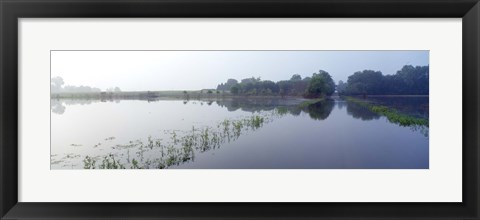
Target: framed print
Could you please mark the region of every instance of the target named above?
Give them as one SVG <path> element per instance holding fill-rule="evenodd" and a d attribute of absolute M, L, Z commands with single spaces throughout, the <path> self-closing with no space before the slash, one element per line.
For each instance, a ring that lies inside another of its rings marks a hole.
<path fill-rule="evenodd" d="M 339 1 L 319 0 L 295 2 L 290 0 L 250 1 L 116 1 L 65 0 L 59 1 L 5 1 L 1 2 L 2 23 L 1 58 L 1 215 L 2 219 L 146 218 L 165 219 L 201 218 L 292 219 L 354 219 L 359 218 L 406 219 L 478 219 L 479 204 L 478 177 L 478 74 L 479 6 L 477 0 L 459 1 L 434 0 L 398 1 Z"/>

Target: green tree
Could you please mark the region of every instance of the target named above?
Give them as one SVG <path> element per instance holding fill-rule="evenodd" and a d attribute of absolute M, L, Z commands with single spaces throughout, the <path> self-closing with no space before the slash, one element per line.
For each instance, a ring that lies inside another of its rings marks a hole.
<path fill-rule="evenodd" d="M 226 83 L 222 83 L 217 86 L 217 90 L 225 91 L 229 91 L 231 88 L 233 86 L 238 84 L 238 81 L 234 79 L 228 79 Z"/>
<path fill-rule="evenodd" d="M 325 71 L 321 70 L 320 70 L 318 74 L 314 73 L 308 85 L 306 96 L 306 97 L 313 98 L 324 96 L 328 96 L 332 95 L 335 90 L 335 84 L 329 73 Z"/>
<path fill-rule="evenodd" d="M 230 91 L 231 93 L 236 95 L 237 94 L 239 93 L 239 89 L 240 90 L 238 85 L 235 85 L 231 87 Z"/>
<path fill-rule="evenodd" d="M 348 77 L 347 83 L 348 83 L 346 90 L 347 90 L 349 94 L 354 94 L 358 95 L 360 94 L 364 95 L 371 94 L 380 94 L 384 93 L 384 77 L 380 71 L 366 70 L 362 70 L 364 71 L 359 71 Z"/>
<path fill-rule="evenodd" d="M 290 80 L 291 81 L 298 81 L 302 80 L 302 78 L 299 74 L 296 74 L 292 75 L 292 76 Z"/>
<path fill-rule="evenodd" d="M 398 71 L 393 75 L 384 75 L 379 71 L 367 70 L 359 71 L 348 77 L 347 85 L 343 93 L 353 95 L 365 95 L 369 94 L 376 95 L 397 95 L 401 94 L 410 95 L 428 95 L 429 91 L 429 66 L 417 66 L 405 65 Z"/>

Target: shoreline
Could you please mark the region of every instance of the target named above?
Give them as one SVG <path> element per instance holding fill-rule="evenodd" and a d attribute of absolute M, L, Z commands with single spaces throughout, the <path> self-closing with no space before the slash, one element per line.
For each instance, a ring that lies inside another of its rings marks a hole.
<path fill-rule="evenodd" d="M 213 90 L 202 90 L 190 91 L 186 90 L 182 91 L 136 91 L 114 92 L 77 93 L 52 93 L 50 96 L 51 99 L 89 99 L 108 100 L 127 99 L 125 100 L 134 99 L 148 100 L 163 99 L 176 99 L 187 100 L 210 99 L 238 98 L 253 99 L 270 99 L 274 98 L 287 99 L 297 99 L 312 100 L 315 98 L 306 98 L 300 95 L 294 96 L 268 95 L 234 95 L 228 92 L 213 92 L 209 93 L 203 91 L 215 91 Z M 329 97 L 346 97 L 367 98 L 384 97 L 388 98 L 429 97 L 429 95 L 368 95 L 364 97 L 363 95 L 345 95 L 335 94 Z"/>
<path fill-rule="evenodd" d="M 391 98 L 398 97 L 429 97 L 429 95 L 366 95 L 366 98 L 373 97 L 393 97 Z M 364 97 L 361 95 L 340 95 L 340 97 Z"/>
<path fill-rule="evenodd" d="M 215 92 L 209 93 L 197 91 L 192 91 L 185 93 L 182 91 L 144 91 L 142 92 L 113 92 L 91 93 L 54 93 L 50 95 L 50 99 L 81 99 L 104 100 L 127 100 L 131 99 L 150 100 L 166 100 L 170 99 L 179 100 L 219 99 L 233 98 L 244 99 L 301 99 L 310 100 L 301 96 L 291 96 L 269 95 L 233 95 L 229 93 L 217 93 Z"/>

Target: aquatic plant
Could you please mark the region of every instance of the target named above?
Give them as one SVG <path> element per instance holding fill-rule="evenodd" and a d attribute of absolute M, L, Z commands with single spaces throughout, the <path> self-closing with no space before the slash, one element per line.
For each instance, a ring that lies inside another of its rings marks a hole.
<path fill-rule="evenodd" d="M 161 139 L 156 139 L 155 142 L 155 147 L 159 148 L 159 147 L 163 146 L 161 144 Z"/>
<path fill-rule="evenodd" d="M 83 161 L 84 165 L 84 169 L 95 169 L 95 165 L 96 161 L 92 158 L 88 156 L 87 155 Z"/>
<path fill-rule="evenodd" d="M 172 140 L 175 145 L 176 145 L 178 141 L 176 132 L 174 130 L 172 133 Z"/>
<path fill-rule="evenodd" d="M 260 127 L 263 123 L 264 119 L 261 117 L 257 115 L 258 116 L 252 116 L 251 120 L 252 128 L 256 128 L 255 129 Z"/>
<path fill-rule="evenodd" d="M 384 116 L 391 122 L 403 126 L 424 126 L 428 127 L 429 123 L 428 119 L 415 117 L 401 113 L 396 110 L 395 109 L 380 105 L 375 105 L 371 103 L 361 100 L 350 97 L 346 97 L 346 100 L 357 104 L 367 108 L 371 111 Z"/>
<path fill-rule="evenodd" d="M 135 169 L 141 169 L 141 167 L 139 167 L 138 162 L 137 160 L 133 159 L 132 162 L 132 167 L 130 168 Z"/>
<path fill-rule="evenodd" d="M 100 165 L 100 169 L 125 169 L 125 166 L 121 164 L 119 160 L 115 160 L 115 156 L 113 154 L 109 154 L 107 157 L 106 155 L 102 161 L 102 164 Z"/>
<path fill-rule="evenodd" d="M 234 122 L 233 124 L 234 130 L 235 128 L 234 132 L 236 136 L 239 136 L 241 132 L 243 125 L 242 121 L 236 121 L 238 122 Z"/>
<path fill-rule="evenodd" d="M 248 131 L 258 129 L 266 123 L 270 122 L 276 117 L 281 117 L 274 111 L 267 113 L 256 114 L 242 118 L 236 119 L 226 119 L 218 123 L 214 126 L 207 126 L 199 128 L 192 126 L 192 130 L 182 131 L 164 131 L 165 134 L 170 135 L 169 141 L 163 141 L 159 138 L 154 138 L 150 135 L 143 141 L 139 139 L 130 141 L 125 145 L 118 144 L 111 146 L 111 150 L 117 150 L 116 154 L 111 153 L 105 156 L 100 156 L 94 157 L 87 155 L 83 160 L 83 169 L 148 169 L 150 168 L 163 169 L 182 164 L 190 161 L 194 161 L 196 152 L 202 153 L 213 149 L 220 148 L 222 144 L 238 139 L 241 135 L 247 133 Z M 69 159 L 81 156 L 70 154 L 66 156 Z M 106 141 L 114 140 L 112 138 L 107 138 L 103 140 Z M 134 150 L 135 154 L 131 155 L 129 150 Z M 100 142 L 93 147 L 101 146 Z"/>
<path fill-rule="evenodd" d="M 148 140 L 147 146 L 151 149 L 153 149 L 154 143 L 153 145 L 153 141 L 151 136 L 148 136 L 147 142 Z"/>
<path fill-rule="evenodd" d="M 285 106 L 281 106 L 276 108 L 276 113 L 280 115 L 285 115 L 289 113 L 289 112 L 288 108 L 284 107 Z"/>

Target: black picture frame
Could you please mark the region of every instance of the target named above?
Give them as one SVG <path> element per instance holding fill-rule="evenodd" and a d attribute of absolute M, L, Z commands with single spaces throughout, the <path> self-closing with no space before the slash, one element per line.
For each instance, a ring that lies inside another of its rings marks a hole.
<path fill-rule="evenodd" d="M 349 219 L 414 219 L 479 219 L 479 160 L 480 156 L 478 148 L 479 100 L 480 95 L 479 86 L 480 6 L 477 0 L 238 0 L 112 0 L 0 0 L 1 32 L 0 117 L 1 126 L 0 141 L 0 219 L 118 219 L 189 219 L 193 218 L 214 219 Z M 47 18 L 67 17 L 109 18 L 126 17 L 210 17 L 215 18 L 238 17 L 323 17 L 420 18 L 462 18 L 463 70 L 462 77 L 463 125 L 463 161 L 462 168 L 463 188 L 463 203 L 26 203 L 18 202 L 18 71 L 18 18 Z"/>

